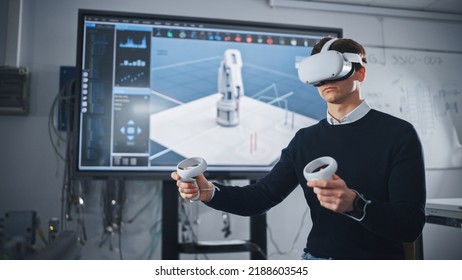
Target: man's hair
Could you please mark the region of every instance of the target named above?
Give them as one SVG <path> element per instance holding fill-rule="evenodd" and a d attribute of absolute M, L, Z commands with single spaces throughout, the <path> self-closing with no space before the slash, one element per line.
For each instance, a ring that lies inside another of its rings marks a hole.
<path fill-rule="evenodd" d="M 342 53 L 354 53 L 360 55 L 364 64 L 367 63 L 366 56 L 366 52 L 363 46 L 357 42 L 351 39 L 345 38 L 339 38 L 330 46 L 329 50 L 335 50 Z M 322 39 L 314 46 L 312 50 L 311 55 L 319 53 L 326 42 L 332 39 L 332 37 L 327 36 Z M 358 70 L 362 66 L 358 63 L 354 63 L 355 65 L 355 69 Z"/>

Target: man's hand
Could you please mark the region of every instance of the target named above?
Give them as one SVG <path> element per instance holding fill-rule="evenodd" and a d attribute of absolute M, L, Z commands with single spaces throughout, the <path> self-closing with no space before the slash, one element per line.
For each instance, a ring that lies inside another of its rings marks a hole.
<path fill-rule="evenodd" d="M 312 181 L 308 182 L 307 186 L 312 188 L 322 206 L 335 212 L 341 213 L 353 211 L 354 209 L 353 203 L 356 196 L 355 192 L 348 188 L 344 180 L 343 180 L 338 176 L 334 174 L 332 180 Z"/>
<path fill-rule="evenodd" d="M 171 172 L 171 178 L 177 182 L 178 190 L 183 199 L 191 200 L 196 197 L 198 193 L 201 193 L 198 200 L 208 202 L 211 198 L 214 185 L 208 181 L 202 173 L 195 178 L 196 182 L 182 182 L 180 177 L 177 172 Z"/>

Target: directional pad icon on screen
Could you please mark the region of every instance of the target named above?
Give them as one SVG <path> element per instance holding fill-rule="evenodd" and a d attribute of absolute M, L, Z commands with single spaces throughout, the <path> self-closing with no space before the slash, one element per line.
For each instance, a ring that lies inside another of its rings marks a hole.
<path fill-rule="evenodd" d="M 135 122 L 133 120 L 129 120 L 126 125 L 126 126 L 121 127 L 120 132 L 126 136 L 129 142 L 130 141 L 134 141 L 135 137 L 141 133 L 142 131 L 142 129 L 140 127 L 136 126 Z"/>

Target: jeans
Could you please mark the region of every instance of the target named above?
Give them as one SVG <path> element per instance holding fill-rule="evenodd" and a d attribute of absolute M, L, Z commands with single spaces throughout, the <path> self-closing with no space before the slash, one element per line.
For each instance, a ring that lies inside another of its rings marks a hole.
<path fill-rule="evenodd" d="M 304 252 L 301 256 L 301 260 L 332 260 L 332 258 L 320 258 L 316 257 L 311 254 L 307 252 Z"/>

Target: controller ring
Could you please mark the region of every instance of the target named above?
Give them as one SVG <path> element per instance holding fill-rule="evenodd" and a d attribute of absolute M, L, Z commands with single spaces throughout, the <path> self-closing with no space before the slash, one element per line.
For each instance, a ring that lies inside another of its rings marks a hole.
<path fill-rule="evenodd" d="M 328 156 L 324 156 L 316 159 L 312 161 L 306 165 L 303 171 L 304 176 L 307 181 L 320 180 L 331 180 L 333 175 L 337 170 L 337 162 L 333 158 Z M 314 172 L 316 170 L 326 165 L 328 165 L 320 171 Z"/>

